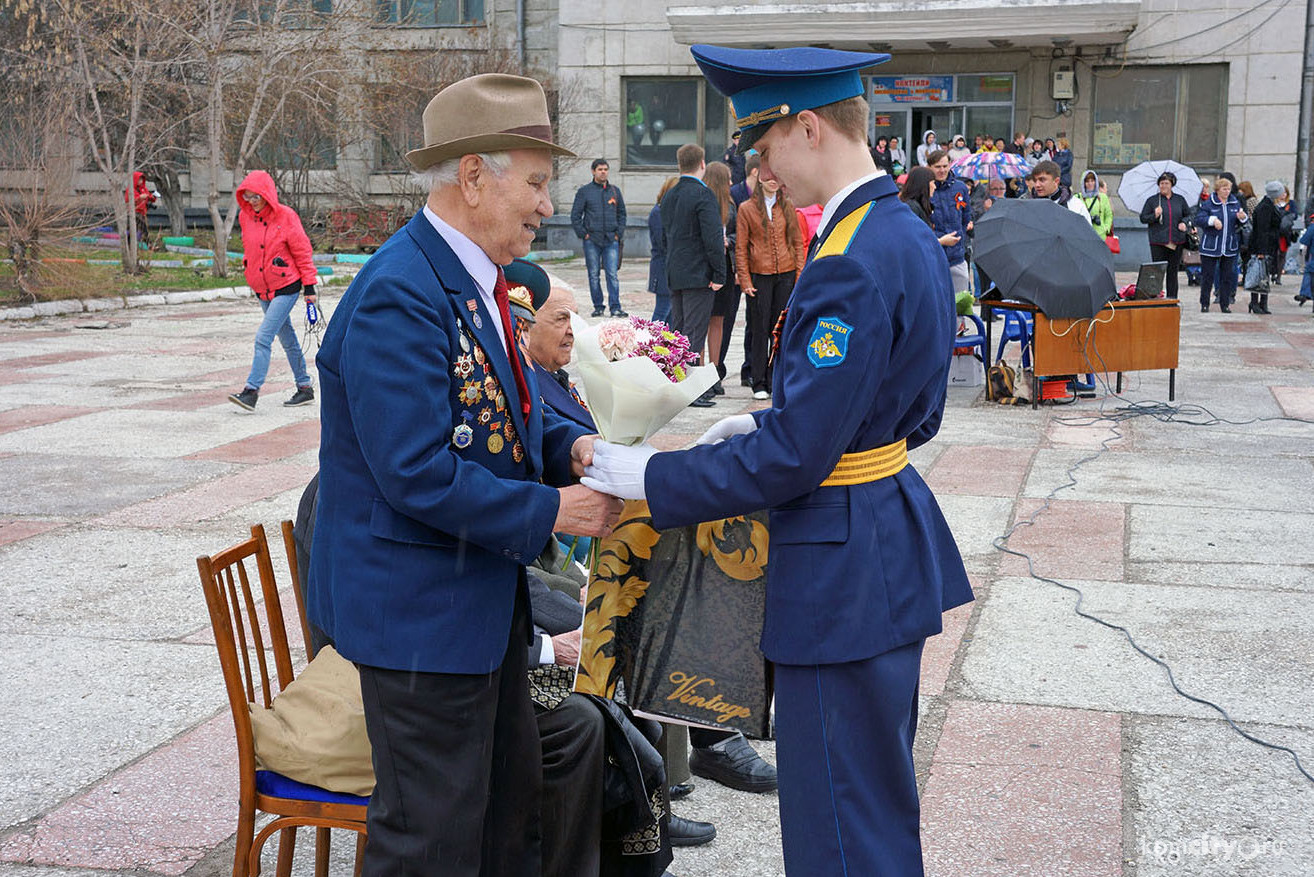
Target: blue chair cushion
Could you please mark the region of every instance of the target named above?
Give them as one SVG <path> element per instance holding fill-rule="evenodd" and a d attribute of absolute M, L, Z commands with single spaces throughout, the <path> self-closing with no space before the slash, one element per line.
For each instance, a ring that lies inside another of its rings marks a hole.
<path fill-rule="evenodd" d="M 335 804 L 368 805 L 370 798 L 334 792 L 315 786 L 299 782 L 276 772 L 259 769 L 256 773 L 256 788 L 259 793 L 267 796 Z"/>

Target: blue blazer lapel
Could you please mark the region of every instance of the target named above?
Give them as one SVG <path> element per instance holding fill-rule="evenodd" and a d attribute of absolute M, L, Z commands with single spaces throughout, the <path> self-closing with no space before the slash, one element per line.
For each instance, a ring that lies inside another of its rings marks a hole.
<path fill-rule="evenodd" d="M 554 376 L 535 363 L 534 370 L 538 383 L 538 388 L 544 403 L 558 414 L 592 431 L 596 431 L 596 426 L 589 412 L 580 405 L 570 393 L 558 383 Z"/>
<path fill-rule="evenodd" d="M 493 321 L 500 321 L 500 315 L 490 313 L 485 306 L 476 284 L 455 254 L 421 212 L 408 223 L 407 230 L 425 254 L 439 281 L 449 294 L 457 299 L 455 307 L 460 319 L 468 326 L 485 355 L 507 399 L 507 416 L 511 418 L 520 437 L 532 471 L 536 476 L 542 472 L 542 433 L 541 410 L 537 410 L 537 397 L 530 375 L 530 369 L 521 355 L 522 367 L 532 398 L 527 430 L 521 418 L 521 400 L 507 353 Z"/>

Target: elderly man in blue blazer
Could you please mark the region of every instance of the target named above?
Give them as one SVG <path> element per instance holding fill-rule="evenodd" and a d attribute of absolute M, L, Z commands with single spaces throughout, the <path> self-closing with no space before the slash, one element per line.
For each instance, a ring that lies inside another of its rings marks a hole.
<path fill-rule="evenodd" d="M 525 673 L 530 631 L 525 569 L 555 531 L 604 536 L 619 516 L 620 503 L 573 482 L 593 454 L 590 432 L 543 409 L 532 370 L 516 348 L 502 266 L 527 253 L 540 223 L 554 212 L 548 194 L 553 154 L 572 155 L 553 143 L 544 92 L 533 79 L 487 73 L 458 82 L 441 91 L 423 111 L 425 146 L 406 155 L 430 193 L 422 211 L 385 243 L 353 282 L 337 308 L 317 358 L 322 391 L 319 501 L 309 574 L 309 616 L 358 667 L 377 783 L 368 811 L 365 875 L 525 875 L 538 875 L 541 754 Z"/>
<path fill-rule="evenodd" d="M 876 169 L 865 142 L 868 109 L 859 72 L 889 56 L 806 48 L 760 51 L 694 46 L 694 56 L 712 85 L 732 99 L 743 148 L 755 145 L 761 156 L 761 179 L 780 179 L 798 203 L 825 204 L 821 225 L 777 333 L 772 408 L 720 420 L 691 450 L 670 453 L 598 443 L 585 482 L 627 498 L 649 500 L 654 526 L 662 528 L 770 509 L 770 552 L 762 649 L 774 666 L 779 795 L 786 871 L 791 877 L 914 877 L 923 873 L 917 784 L 912 750 L 917 721 L 919 669 L 924 640 L 940 631 L 942 611 L 971 600 L 970 587 L 953 537 L 930 489 L 907 462 L 906 450 L 929 441 L 941 424 L 955 321 L 948 263 L 933 233 L 900 201 L 892 178 Z"/>

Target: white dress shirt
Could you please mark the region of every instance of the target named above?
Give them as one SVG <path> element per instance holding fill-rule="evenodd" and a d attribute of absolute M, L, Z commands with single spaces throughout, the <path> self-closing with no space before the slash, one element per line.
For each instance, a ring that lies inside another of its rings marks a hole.
<path fill-rule="evenodd" d="M 425 217 L 453 251 L 464 268 L 474 281 L 487 312 L 491 315 L 493 327 L 502 343 L 504 353 L 507 345 L 498 307 L 493 296 L 498 266 L 490 260 L 481 248 L 462 233 L 448 224 L 427 205 L 422 209 Z"/>

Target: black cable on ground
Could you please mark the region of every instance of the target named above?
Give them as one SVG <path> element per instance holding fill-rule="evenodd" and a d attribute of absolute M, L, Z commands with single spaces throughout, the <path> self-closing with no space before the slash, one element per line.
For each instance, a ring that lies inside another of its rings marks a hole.
<path fill-rule="evenodd" d="M 1038 517 L 1050 508 L 1058 492 L 1077 486 L 1076 473 L 1081 467 L 1100 458 L 1110 450 L 1110 442 L 1124 438 L 1118 426 L 1137 417 L 1151 417 L 1162 422 L 1195 426 L 1240 425 L 1271 421 L 1287 421 L 1314 424 L 1311 420 L 1293 417 L 1262 417 L 1236 421 L 1218 416 L 1204 406 L 1189 404 L 1179 405 L 1162 401 L 1128 402 L 1111 388 L 1106 377 L 1107 370 L 1097 372 L 1087 352 L 1086 365 L 1106 391 L 1098 416 L 1057 418 L 1056 422 L 1066 425 L 1087 426 L 1108 422 L 1113 434 L 1102 441 L 1099 449 L 1074 463 L 1065 472 L 1066 482 L 1056 487 L 1045 497 L 1041 506 L 1026 519 L 1017 521 L 1002 535 L 991 541 L 996 550 L 1025 559 L 1029 577 L 1076 594 L 1075 614 L 1109 629 L 1121 632 L 1134 650 L 1164 670 L 1173 689 L 1183 698 L 1214 710 L 1242 738 L 1269 749 L 1290 754 L 1299 772 L 1313 784 L 1314 776 L 1303 764 L 1298 753 L 1292 748 L 1267 741 L 1241 728 L 1223 707 L 1212 701 L 1189 693 L 1181 688 L 1170 665 L 1149 652 L 1136 641 L 1129 629 L 1083 610 L 1085 595 L 1080 588 L 1037 573 L 1031 555 L 1009 548 L 1005 544 L 1019 527 L 1034 525 Z M 1085 346 L 1104 365 L 1094 341 L 1097 321 L 1092 321 Z M 1126 403 L 1107 411 L 1109 398 L 1116 398 Z"/>

